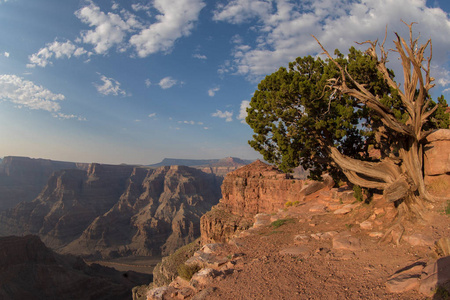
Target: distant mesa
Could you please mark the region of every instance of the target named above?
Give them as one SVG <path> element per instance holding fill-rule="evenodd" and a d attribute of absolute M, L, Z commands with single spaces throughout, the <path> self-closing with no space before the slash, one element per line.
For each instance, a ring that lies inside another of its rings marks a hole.
<path fill-rule="evenodd" d="M 244 160 L 239 158 L 231 157 L 221 159 L 184 159 L 168 158 L 164 158 L 160 163 L 149 165 L 151 167 L 169 166 L 174 165 L 180 165 L 194 167 L 198 167 L 215 166 L 213 167 L 237 165 L 241 166 L 249 164 L 254 160 Z"/>

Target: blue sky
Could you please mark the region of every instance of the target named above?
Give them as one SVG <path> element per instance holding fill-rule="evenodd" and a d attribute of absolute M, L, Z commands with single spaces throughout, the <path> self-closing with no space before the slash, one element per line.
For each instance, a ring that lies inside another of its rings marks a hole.
<path fill-rule="evenodd" d="M 344 53 L 356 41 L 383 39 L 386 25 L 388 29 L 388 43 L 392 40 L 394 31 L 406 36 L 408 28 L 399 21 L 415 22 L 414 31 L 421 34 L 421 42 L 431 37 L 433 44 L 433 75 L 436 79 L 433 94 L 435 98 L 442 93 L 449 99 L 450 87 L 449 59 L 450 39 L 450 5 L 447 0 L 432 1 L 412 0 L 316 0 L 312 1 L 260 0 L 211 1 L 201 0 L 130 0 L 126 1 L 96 0 L 89 1 L 71 0 L 0 0 L 0 157 L 14 155 L 83 162 L 144 164 L 157 163 L 165 157 L 202 159 L 232 156 L 252 159 L 260 156 L 246 144 L 253 134 L 243 120 L 246 106 L 261 79 L 299 56 L 319 54 L 320 49 L 310 34 L 315 35 L 331 53 L 337 47 Z M 391 62 L 398 61 L 393 52 Z"/>

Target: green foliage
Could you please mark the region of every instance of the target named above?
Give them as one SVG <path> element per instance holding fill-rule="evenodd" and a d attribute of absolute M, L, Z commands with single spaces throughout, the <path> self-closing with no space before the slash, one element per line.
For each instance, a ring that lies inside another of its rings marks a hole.
<path fill-rule="evenodd" d="M 289 201 L 285 203 L 285 207 L 288 207 L 293 206 L 293 203 L 290 201 Z"/>
<path fill-rule="evenodd" d="M 360 186 L 356 185 L 353 186 L 354 196 L 357 200 L 357 201 L 362 202 L 363 200 L 363 195 L 362 188 Z"/>
<path fill-rule="evenodd" d="M 179 276 L 189 281 L 195 273 L 197 273 L 201 268 L 197 265 L 190 265 L 182 264 L 178 266 L 177 271 Z"/>
<path fill-rule="evenodd" d="M 178 273 L 178 267 L 183 264 L 184 264 L 186 260 L 193 256 L 196 251 L 200 249 L 200 245 L 199 240 L 193 242 L 182 247 L 178 249 L 172 254 L 168 256 L 163 258 L 161 262 L 157 264 L 153 271 L 153 283 L 154 287 L 157 287 L 167 285 L 173 280 L 175 279 Z"/>
<path fill-rule="evenodd" d="M 277 228 L 278 228 L 283 225 L 287 223 L 293 222 L 293 219 L 280 219 L 278 220 L 277 220 L 271 223 L 271 226 L 276 229 Z"/>
<path fill-rule="evenodd" d="M 447 201 L 447 204 L 444 210 L 444 211 L 446 215 L 450 215 L 450 201 Z"/>
<path fill-rule="evenodd" d="M 383 125 L 380 118 L 372 110 L 348 95 L 340 95 L 327 88 L 328 79 L 339 78 L 340 74 L 333 62 L 310 56 L 298 58 L 289 64 L 289 68 L 281 68 L 261 81 L 251 100 L 246 121 L 254 131 L 253 140 L 249 141 L 250 146 L 262 154 L 266 161 L 276 164 L 281 170 L 288 172 L 300 165 L 309 172 L 309 179 L 321 180 L 321 174 L 327 172 L 338 182 L 347 178 L 334 164 L 329 154 L 329 147 L 337 147 L 342 154 L 361 160 L 369 160 L 368 147 L 380 149 L 384 157 L 402 147 L 402 141 L 397 133 L 385 128 L 384 134 L 375 134 Z M 335 51 L 336 61 L 359 83 L 364 84 L 366 89 L 379 97 L 383 103 L 393 111 L 397 119 L 404 123 L 408 121 L 409 116 L 396 90 L 391 89 L 376 68 L 377 62 L 371 57 L 352 47 L 346 59 L 339 51 Z M 439 107 L 427 124 L 427 129 L 448 127 L 449 120 L 445 113 L 445 99 L 441 96 L 438 100 Z M 351 80 L 347 80 L 348 88 L 353 88 Z M 427 109 L 431 109 L 435 105 L 434 101 Z M 394 78 L 392 71 L 389 75 Z"/>

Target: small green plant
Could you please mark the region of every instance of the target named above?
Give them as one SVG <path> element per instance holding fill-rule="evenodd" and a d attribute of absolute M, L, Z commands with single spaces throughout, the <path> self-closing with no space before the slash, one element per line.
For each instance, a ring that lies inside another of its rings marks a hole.
<path fill-rule="evenodd" d="M 339 198 L 339 203 L 342 204 L 343 204 L 343 202 L 342 198 Z"/>
<path fill-rule="evenodd" d="M 297 199 L 297 201 L 294 201 L 293 204 L 295 206 L 299 204 L 300 203 Z"/>
<path fill-rule="evenodd" d="M 196 265 L 190 265 L 182 264 L 178 266 L 177 271 L 179 276 L 189 281 L 195 273 L 199 271 L 200 270 L 200 266 Z"/>
<path fill-rule="evenodd" d="M 450 292 L 443 287 L 440 286 L 436 289 L 435 294 L 436 297 L 432 299 L 450 299 Z"/>
<path fill-rule="evenodd" d="M 271 223 L 271 226 L 274 228 L 278 228 L 283 225 L 289 222 L 291 222 L 294 220 L 292 219 L 280 219 L 278 220 L 277 220 Z"/>
<path fill-rule="evenodd" d="M 353 226 L 353 224 L 345 224 L 345 225 L 347 229 L 351 229 Z"/>
<path fill-rule="evenodd" d="M 353 186 L 354 196 L 357 200 L 357 201 L 362 202 L 363 200 L 363 195 L 362 188 L 360 186 L 356 185 Z"/>
<path fill-rule="evenodd" d="M 294 204 L 290 201 L 289 201 L 285 203 L 285 207 L 289 207 L 293 205 Z"/>
<path fill-rule="evenodd" d="M 445 206 L 444 212 L 446 215 L 450 215 L 450 200 L 448 200 L 447 203 L 446 208 Z"/>
<path fill-rule="evenodd" d="M 232 255 L 231 254 L 226 256 L 228 260 L 231 260 L 232 259 Z"/>

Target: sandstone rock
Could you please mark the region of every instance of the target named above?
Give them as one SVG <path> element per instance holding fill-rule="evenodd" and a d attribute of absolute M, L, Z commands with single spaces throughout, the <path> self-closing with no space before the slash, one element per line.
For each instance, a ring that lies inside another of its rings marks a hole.
<path fill-rule="evenodd" d="M 373 225 L 371 221 L 367 220 L 363 222 L 362 222 L 359 224 L 361 229 L 366 230 L 371 230 L 373 227 Z"/>
<path fill-rule="evenodd" d="M 354 208 L 358 206 L 360 204 L 347 204 L 341 208 L 334 211 L 334 214 L 339 215 L 347 214 L 347 213 L 351 212 Z"/>
<path fill-rule="evenodd" d="M 294 243 L 297 244 L 303 244 L 307 243 L 310 239 L 310 237 L 306 235 L 297 235 L 295 236 L 294 237 Z"/>
<path fill-rule="evenodd" d="M 335 236 L 332 241 L 333 247 L 335 249 L 339 250 L 343 250 L 356 251 L 361 249 L 361 244 L 359 239 L 350 235 L 350 234 L 346 232 Z"/>
<path fill-rule="evenodd" d="M 260 213 L 256 215 L 255 215 L 254 219 L 255 221 L 253 225 L 254 228 L 256 228 L 269 225 L 271 224 L 271 216 L 268 214 Z"/>
<path fill-rule="evenodd" d="M 369 235 L 371 237 L 381 238 L 385 235 L 381 232 L 370 232 Z"/>
<path fill-rule="evenodd" d="M 419 291 L 427 296 L 432 296 L 438 287 L 442 287 L 450 291 L 450 255 L 439 259 L 434 263 L 428 265 L 423 269 L 423 273 L 421 277 Z"/>
<path fill-rule="evenodd" d="M 443 256 L 450 256 L 450 238 L 448 237 L 444 237 L 435 242 L 435 249 L 438 255 Z"/>
<path fill-rule="evenodd" d="M 423 269 L 425 264 L 420 262 L 404 268 L 398 271 L 393 275 L 388 278 L 386 285 L 389 292 L 394 293 L 402 293 L 412 289 L 415 289 L 419 287 L 419 282 L 421 275 Z"/>
<path fill-rule="evenodd" d="M 205 287 L 211 283 L 213 282 L 214 278 L 222 274 L 221 272 L 212 268 L 203 268 L 198 272 L 193 275 L 191 280 L 190 281 L 190 285 L 196 289 L 199 290 Z"/>
<path fill-rule="evenodd" d="M 169 296 L 176 291 L 175 288 L 168 286 L 162 286 L 164 287 L 160 287 L 152 289 L 147 293 L 147 300 L 164 300 L 168 298 L 168 296 Z"/>
<path fill-rule="evenodd" d="M 266 164 L 258 160 L 231 173 L 227 174 L 222 185 L 222 198 L 221 202 L 226 210 L 230 213 L 242 216 L 252 217 L 259 213 L 269 213 L 284 207 L 286 202 L 291 202 L 300 201 L 300 191 L 303 185 L 301 180 L 290 179 L 288 175 L 279 171 L 274 167 Z"/>
<path fill-rule="evenodd" d="M 432 237 L 418 233 L 414 233 L 416 234 L 409 235 L 405 235 L 402 237 L 404 241 L 405 241 L 411 245 L 414 246 L 431 246 L 434 244 L 434 240 Z"/>
<path fill-rule="evenodd" d="M 309 210 L 311 212 L 317 212 L 322 213 L 326 212 L 326 208 L 325 205 L 314 205 L 316 206 L 312 206 Z"/>
<path fill-rule="evenodd" d="M 424 156 L 424 167 L 425 175 L 439 175 L 443 174 L 450 173 L 450 129 L 441 129 L 429 135 L 426 139 L 428 143 L 425 147 Z"/>

